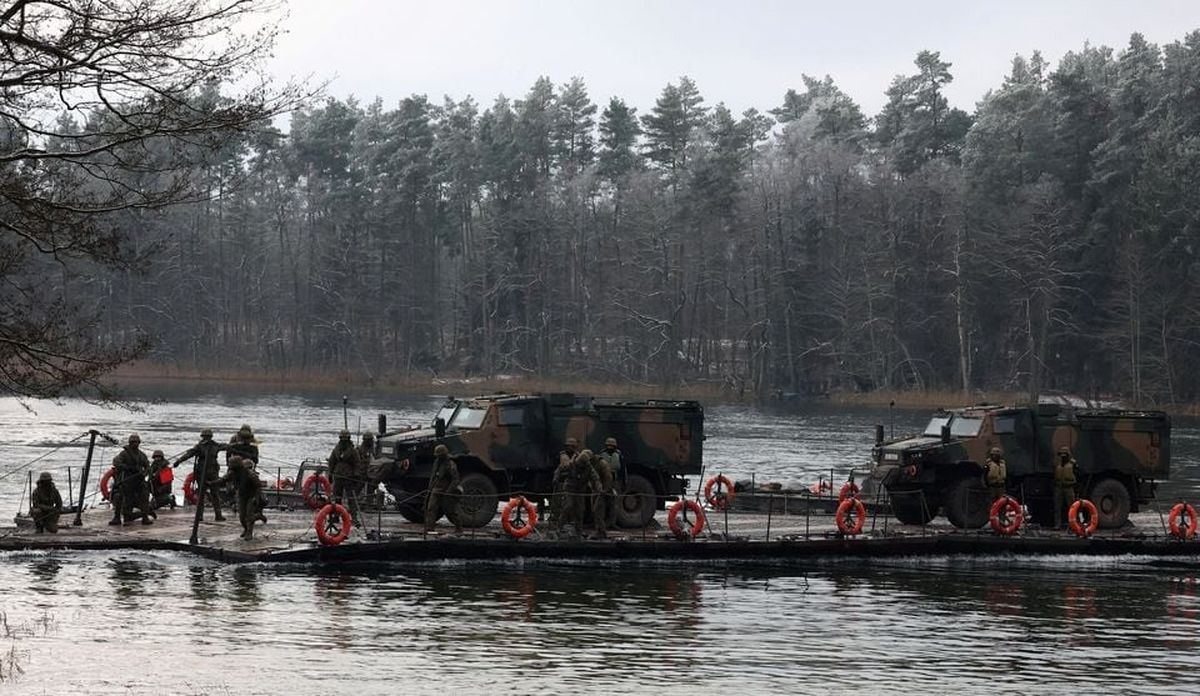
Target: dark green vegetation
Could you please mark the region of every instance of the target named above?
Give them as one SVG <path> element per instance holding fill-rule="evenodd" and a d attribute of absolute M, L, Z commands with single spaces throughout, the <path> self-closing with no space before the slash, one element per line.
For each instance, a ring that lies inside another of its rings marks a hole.
<path fill-rule="evenodd" d="M 1044 525 L 1060 524 L 1054 506 L 1054 481 L 1055 453 L 1064 446 L 1077 461 L 1075 492 L 1097 504 L 1101 528 L 1119 528 L 1127 522 L 1129 514 L 1156 497 L 1155 481 L 1167 479 L 1170 473 L 1170 421 L 1164 413 L 1113 409 L 1072 409 L 1044 403 L 1036 408 L 978 407 L 938 412 L 921 435 L 884 442 L 878 429 L 872 475 L 887 487 L 896 518 L 907 524 L 925 524 L 943 509 L 948 520 L 959 528 L 978 528 L 987 523 L 992 500 L 985 486 L 983 472 L 989 449 L 1000 448 L 1007 465 L 1006 492 L 1027 505 L 1035 522 Z"/>
<path fill-rule="evenodd" d="M 601 452 L 605 438 L 614 437 L 621 452 L 622 467 L 617 477 L 616 522 L 624 527 L 643 527 L 668 498 L 673 500 L 684 493 L 684 476 L 701 474 L 705 413 L 695 401 L 634 401 L 599 399 L 569 394 L 533 395 L 500 395 L 470 399 L 450 399 L 441 407 L 428 428 L 393 432 L 380 437 L 381 455 L 391 462 L 408 462 L 408 466 L 383 464 L 383 481 L 396 498 L 401 512 L 412 521 L 423 521 L 423 498 L 429 488 L 436 444 L 445 444 L 453 455 L 462 479 L 463 497 L 457 509 L 461 524 L 470 527 L 484 527 L 496 514 L 497 501 L 520 493 L 535 499 L 549 499 L 554 490 L 553 477 L 567 438 L 576 438 L 581 448 Z"/>

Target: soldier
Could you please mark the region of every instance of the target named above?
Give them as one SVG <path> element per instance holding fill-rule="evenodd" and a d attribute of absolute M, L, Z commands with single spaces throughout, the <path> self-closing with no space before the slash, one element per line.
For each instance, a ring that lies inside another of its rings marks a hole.
<path fill-rule="evenodd" d="M 121 488 L 117 483 L 120 479 L 114 475 L 110 490 L 109 502 L 113 510 L 114 515 L 108 525 L 118 526 L 122 524 L 122 517 L 121 513 L 122 507 L 122 501 Z M 117 462 L 117 456 L 114 456 L 110 467 L 116 472 Z"/>
<path fill-rule="evenodd" d="M 339 434 L 339 441 L 327 459 L 327 465 L 332 477 L 332 494 L 334 502 L 340 503 L 345 500 L 355 526 L 361 527 L 357 498 L 358 492 L 362 485 L 359 452 L 352 442 L 350 431 L 343 429 Z"/>
<path fill-rule="evenodd" d="M 362 433 L 361 442 L 358 447 L 359 463 L 359 468 L 358 479 L 363 483 L 363 489 L 362 493 L 364 497 L 372 494 L 377 486 L 371 486 L 370 465 L 375 456 L 376 451 L 375 440 L 375 434 L 369 430 Z"/>
<path fill-rule="evenodd" d="M 218 452 L 225 450 L 227 446 L 219 444 L 213 441 L 213 433 L 210 428 L 202 429 L 200 442 L 179 456 L 173 464 L 173 468 L 177 468 L 181 463 L 191 458 L 195 458 L 193 473 L 194 479 L 199 491 L 202 476 L 207 496 L 214 511 L 214 521 L 224 521 L 216 481 L 220 478 L 217 456 Z M 204 501 L 198 499 L 197 504 L 203 507 Z"/>
<path fill-rule="evenodd" d="M 56 533 L 58 529 L 58 523 L 63 507 L 62 499 L 52 480 L 52 475 L 48 472 L 42 472 L 39 476 L 35 489 L 30 500 L 30 516 L 34 521 L 36 532 L 41 533 L 45 531 Z"/>
<path fill-rule="evenodd" d="M 567 471 L 577 455 L 578 441 L 575 437 L 568 437 L 564 442 L 564 446 L 558 457 L 559 464 L 554 473 L 551 510 L 557 529 L 560 529 L 565 519 L 565 515 L 569 514 L 568 508 L 570 503 L 563 487 L 565 478 L 559 476 L 559 469 Z"/>
<path fill-rule="evenodd" d="M 586 505 L 598 499 L 596 495 L 601 489 L 599 478 L 592 462 L 592 454 L 589 449 L 576 455 L 560 459 L 560 463 L 554 474 L 554 485 L 558 494 L 555 507 L 557 511 L 554 518 L 556 532 L 561 532 L 566 523 L 571 523 L 578 535 L 581 529 Z M 593 511 L 596 515 L 596 509 L 593 504 Z"/>
<path fill-rule="evenodd" d="M 239 430 L 232 438 L 227 450 L 226 463 L 230 461 L 233 456 L 240 456 L 252 463 L 251 469 L 256 469 L 259 462 L 259 451 L 252 430 L 248 424 L 243 424 Z"/>
<path fill-rule="evenodd" d="M 172 510 L 177 506 L 171 490 L 173 478 L 169 464 L 162 450 L 154 450 L 151 459 L 149 483 L 151 491 L 151 503 L 154 508 L 169 506 Z"/>
<path fill-rule="evenodd" d="M 460 479 L 455 461 L 449 454 L 448 448 L 443 444 L 438 444 L 434 449 L 435 461 L 431 475 L 425 503 L 424 518 L 425 532 L 433 531 L 440 516 L 445 513 L 454 526 L 456 534 L 462 534 L 462 527 L 455 510 L 458 500 L 456 496 Z"/>
<path fill-rule="evenodd" d="M 606 437 L 605 446 L 597 455 L 597 472 L 601 478 L 601 484 L 605 492 L 604 496 L 606 520 L 606 525 L 611 528 L 615 523 L 617 494 L 616 489 L 616 484 L 622 477 L 621 453 L 617 447 L 617 440 L 612 437 Z M 605 469 L 608 477 L 606 481 Z"/>
<path fill-rule="evenodd" d="M 1071 506 L 1076 500 L 1077 465 L 1067 445 L 1058 448 L 1054 471 L 1054 496 L 1055 528 L 1060 528 Z"/>
<path fill-rule="evenodd" d="M 240 538 L 248 540 L 252 538 L 255 521 L 268 521 L 263 513 L 265 501 L 262 491 L 262 484 L 257 475 L 250 466 L 250 461 L 239 455 L 234 455 L 230 459 L 226 474 L 217 481 L 218 484 L 231 484 L 236 491 L 239 520 L 243 528 Z"/>
<path fill-rule="evenodd" d="M 137 507 L 143 525 L 152 524 L 151 517 L 157 517 L 150 506 L 146 482 L 150 467 L 150 463 L 144 452 L 140 451 L 140 436 L 135 433 L 130 435 L 127 446 L 114 458 L 117 483 L 120 493 L 117 522 L 123 517 L 126 524 L 134 519 L 133 509 Z"/>
<path fill-rule="evenodd" d="M 986 464 L 986 470 L 985 479 L 993 500 L 998 500 L 1006 494 L 1007 466 L 1006 462 L 1002 457 L 1002 450 L 998 447 L 992 447 L 989 452 L 988 460 Z"/>

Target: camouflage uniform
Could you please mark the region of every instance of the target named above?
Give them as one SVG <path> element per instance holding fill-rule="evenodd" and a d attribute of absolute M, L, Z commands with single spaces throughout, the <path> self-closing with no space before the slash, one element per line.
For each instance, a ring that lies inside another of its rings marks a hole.
<path fill-rule="evenodd" d="M 1064 446 L 1059 448 L 1054 470 L 1054 496 L 1055 528 L 1060 527 L 1076 497 L 1075 487 L 1077 482 L 1076 469 L 1076 462 L 1071 455 L 1069 448 Z"/>
<path fill-rule="evenodd" d="M 42 472 L 39 477 L 35 488 L 30 499 L 30 516 L 34 521 L 36 532 L 41 534 L 44 530 L 55 534 L 58 529 L 58 523 L 63 507 L 62 499 L 53 482 L 51 474 L 47 472 Z"/>
<path fill-rule="evenodd" d="M 256 444 L 252 430 L 248 424 L 243 424 L 239 430 L 232 438 L 226 450 L 226 464 L 235 456 L 240 456 L 252 464 L 251 469 L 256 469 L 259 462 L 259 450 Z"/>
<path fill-rule="evenodd" d="M 458 501 L 454 494 L 459 485 L 460 479 L 457 467 L 446 446 L 439 444 L 434 448 L 435 460 L 425 504 L 424 523 L 426 531 L 433 531 L 438 518 L 444 513 L 454 525 L 456 533 L 462 533 L 462 527 L 454 510 Z"/>
<path fill-rule="evenodd" d="M 257 475 L 252 469 L 249 460 L 235 454 L 230 460 L 226 474 L 217 481 L 218 484 L 231 484 L 236 491 L 239 520 L 243 528 L 242 539 L 252 539 L 255 521 L 267 522 L 263 512 L 265 501 L 262 491 L 262 484 Z"/>
<path fill-rule="evenodd" d="M 617 499 L 616 486 L 617 482 L 621 477 L 622 468 L 621 463 L 621 454 L 617 446 L 615 438 L 610 437 L 605 439 L 605 449 L 596 454 L 596 469 L 601 479 L 602 493 L 605 511 L 605 525 L 610 528 L 615 524 Z"/>
<path fill-rule="evenodd" d="M 556 529 L 560 529 L 568 513 L 569 501 L 565 489 L 565 476 L 560 476 L 560 470 L 564 472 L 570 469 L 572 463 L 578 455 L 578 441 L 572 437 L 568 437 L 564 442 L 564 447 L 558 455 L 558 464 L 553 475 L 553 484 L 551 510 Z"/>
<path fill-rule="evenodd" d="M 372 481 L 370 474 L 370 464 L 375 456 L 375 434 L 369 430 L 363 433 L 359 447 L 358 445 L 359 467 L 358 477 L 363 486 L 362 495 L 367 496 L 373 493 L 378 484 L 376 479 L 375 486 L 371 485 Z"/>
<path fill-rule="evenodd" d="M 163 473 L 169 465 L 162 450 L 156 450 L 152 453 L 149 482 L 151 493 L 151 503 L 154 508 L 168 506 L 173 510 L 176 506 L 176 502 L 172 493 L 172 485 L 170 481 L 163 483 L 162 479 Z"/>
<path fill-rule="evenodd" d="M 1002 451 L 994 446 L 989 452 L 989 456 L 986 465 L 985 480 L 993 501 L 1002 498 L 1006 493 L 1007 471 L 1007 464 L 1002 455 Z"/>
<path fill-rule="evenodd" d="M 134 518 L 133 509 L 137 507 L 143 525 L 148 525 L 152 523 L 151 517 L 156 517 L 149 503 L 149 497 L 145 482 L 150 470 L 149 458 L 139 449 L 140 437 L 133 433 L 129 438 L 127 446 L 115 457 L 114 464 L 116 471 L 117 486 L 120 490 L 119 514 L 127 524 Z"/>
<path fill-rule="evenodd" d="M 327 459 L 327 465 L 332 477 L 332 494 L 334 502 L 342 503 L 344 499 L 355 526 L 361 527 L 358 505 L 358 492 L 362 485 L 360 467 L 360 460 L 358 451 L 351 441 L 351 436 L 349 430 L 342 430 L 339 435 L 339 441 Z"/>
<path fill-rule="evenodd" d="M 590 450 L 585 450 L 577 455 L 563 461 L 556 470 L 554 476 L 555 486 L 560 493 L 561 506 L 556 506 L 563 514 L 555 514 L 555 530 L 561 531 L 565 523 L 571 523 L 577 531 L 582 530 L 584 513 L 590 502 L 594 518 L 602 517 L 599 494 L 601 483 L 593 462 L 593 456 Z M 598 525 L 597 536 L 605 536 L 603 529 Z"/>
<path fill-rule="evenodd" d="M 121 488 L 118 484 L 119 476 L 114 475 L 110 485 L 110 490 L 109 501 L 113 511 L 113 518 L 110 520 L 109 525 L 122 525 L 122 501 Z M 117 462 L 117 456 L 114 457 L 111 463 L 111 468 L 116 472 Z"/>
<path fill-rule="evenodd" d="M 217 458 L 217 453 L 228 448 L 213 441 L 213 434 L 211 429 L 204 429 L 201 433 L 201 439 L 199 443 L 186 451 L 175 460 L 172 467 L 177 467 L 184 461 L 194 458 L 195 462 L 193 470 L 194 479 L 199 491 L 203 475 L 205 492 L 214 511 L 214 520 L 223 521 L 218 486 L 215 482 L 220 478 L 219 465 Z M 204 501 L 199 499 L 198 503 L 202 508 Z"/>

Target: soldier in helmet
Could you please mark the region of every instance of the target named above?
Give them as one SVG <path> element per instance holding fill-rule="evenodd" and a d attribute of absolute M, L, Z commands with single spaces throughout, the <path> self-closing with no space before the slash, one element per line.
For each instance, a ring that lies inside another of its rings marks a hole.
<path fill-rule="evenodd" d="M 578 455 L 578 440 L 573 437 L 567 437 L 557 459 L 559 463 L 554 474 L 551 509 L 556 528 L 561 528 L 562 523 L 566 521 L 565 516 L 570 514 L 568 497 L 563 487 L 566 479 L 558 475 L 559 470 L 568 471 L 571 464 Z"/>
<path fill-rule="evenodd" d="M 985 469 L 985 480 L 993 501 L 1002 498 L 1006 493 L 1007 471 L 1007 465 L 1002 456 L 1002 450 L 998 447 L 992 447 L 989 452 L 988 458 Z"/>
<path fill-rule="evenodd" d="M 205 427 L 200 434 L 200 442 L 180 455 L 173 464 L 174 469 L 188 459 L 195 459 L 193 474 L 198 490 L 202 481 L 205 492 L 214 511 L 214 520 L 219 521 L 224 521 L 216 481 L 220 478 L 219 467 L 217 456 L 218 452 L 225 450 L 228 446 L 216 443 L 213 439 L 213 433 L 211 429 Z M 199 506 L 203 507 L 205 500 L 197 500 Z M 203 509 L 200 513 L 202 518 Z"/>
<path fill-rule="evenodd" d="M 1062 446 L 1058 448 L 1054 466 L 1054 503 L 1055 527 L 1059 528 L 1076 498 L 1077 466 L 1069 447 Z"/>
<path fill-rule="evenodd" d="M 571 524 L 576 534 L 581 533 L 585 512 L 588 507 L 592 508 L 594 516 L 600 517 L 597 494 L 601 489 L 600 481 L 592 461 L 593 456 L 591 450 L 585 450 L 575 455 L 562 459 L 554 474 L 555 489 L 560 492 L 556 504 L 556 513 L 554 517 L 555 531 L 562 533 L 565 524 Z M 597 529 L 597 536 L 606 536 L 598 522 Z"/>
<path fill-rule="evenodd" d="M 350 430 L 344 429 L 339 432 L 339 440 L 327 460 L 327 465 L 332 477 L 332 494 L 334 502 L 341 504 L 344 500 L 355 526 L 361 528 L 361 522 L 358 509 L 358 492 L 362 485 L 359 452 L 352 442 Z"/>
<path fill-rule="evenodd" d="M 457 466 L 448 449 L 444 444 L 438 444 L 434 449 L 435 459 L 425 503 L 424 524 L 426 532 L 433 531 L 440 516 L 445 513 L 454 526 L 456 534 L 461 534 L 462 527 L 455 510 L 457 506 L 460 477 Z"/>
<path fill-rule="evenodd" d="M 359 471 L 358 478 L 363 486 L 363 496 L 369 496 L 374 490 L 375 486 L 371 486 L 370 465 L 376 454 L 376 444 L 374 432 L 367 430 L 362 434 L 360 444 L 358 447 L 359 463 Z"/>
<path fill-rule="evenodd" d="M 257 521 L 267 522 L 263 512 L 265 501 L 262 491 L 262 483 L 250 465 L 250 461 L 239 455 L 234 455 L 230 459 L 226 474 L 217 481 L 218 484 L 231 484 L 236 491 L 239 520 L 243 528 L 242 539 L 252 539 L 254 526 Z"/>
<path fill-rule="evenodd" d="M 53 482 L 52 475 L 48 472 L 42 472 L 39 476 L 37 483 L 30 500 L 30 515 L 35 525 L 36 532 L 41 533 L 45 531 L 56 533 L 58 529 L 58 521 L 63 509 L 62 497 Z"/>
<path fill-rule="evenodd" d="M 176 502 L 172 493 L 173 471 L 162 450 L 154 450 L 151 459 L 149 482 L 151 491 L 151 501 L 154 508 L 168 506 L 173 510 L 176 506 Z"/>
<path fill-rule="evenodd" d="M 114 522 L 120 525 L 122 517 L 125 524 L 140 516 L 143 525 L 148 525 L 152 523 L 151 517 L 156 517 L 149 503 L 149 497 L 145 482 L 150 470 L 150 461 L 140 449 L 140 436 L 135 433 L 129 436 L 128 443 L 114 459 L 116 486 L 120 491 L 118 512 Z M 138 511 L 138 515 L 132 514 L 135 507 Z"/>
<path fill-rule="evenodd" d="M 621 453 L 617 446 L 617 440 L 612 437 L 606 437 L 604 447 L 596 456 L 596 468 L 601 481 L 604 502 L 606 526 L 611 527 L 615 524 L 616 510 L 616 484 L 622 477 Z"/>
<path fill-rule="evenodd" d="M 259 462 L 259 450 L 251 427 L 247 424 L 243 424 L 236 434 L 232 437 L 226 453 L 227 464 L 233 456 L 240 456 L 251 464 L 250 468 L 256 468 Z"/>

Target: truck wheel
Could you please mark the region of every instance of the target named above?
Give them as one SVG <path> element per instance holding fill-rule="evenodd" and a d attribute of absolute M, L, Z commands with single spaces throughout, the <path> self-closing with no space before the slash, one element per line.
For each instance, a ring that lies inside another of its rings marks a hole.
<path fill-rule="evenodd" d="M 486 526 L 496 515 L 499 498 L 495 483 L 485 474 L 474 472 L 462 477 L 460 485 L 463 492 L 455 511 L 458 521 L 463 527 L 476 528 Z"/>
<path fill-rule="evenodd" d="M 902 491 L 889 492 L 894 515 L 901 524 L 923 525 L 932 520 L 938 514 L 939 506 L 935 496 L 926 493 L 923 497 L 918 489 Z"/>
<path fill-rule="evenodd" d="M 952 484 L 946 493 L 944 503 L 946 517 L 955 527 L 963 529 L 978 529 L 987 523 L 990 510 L 990 501 L 985 487 L 974 477 L 964 477 Z"/>
<path fill-rule="evenodd" d="M 397 511 L 408 521 L 414 523 L 424 523 L 425 492 L 416 493 L 398 488 L 389 488 L 389 492 L 396 500 Z"/>
<path fill-rule="evenodd" d="M 618 495 L 616 503 L 616 520 L 618 525 L 623 528 L 640 528 L 645 526 L 653 519 L 655 512 L 655 491 L 653 485 L 646 479 L 639 475 L 629 475 L 623 489 Z"/>
<path fill-rule="evenodd" d="M 1129 491 L 1124 484 L 1114 478 L 1106 478 L 1101 480 L 1093 486 L 1090 498 L 1097 508 L 1099 516 L 1099 528 L 1113 529 L 1122 527 L 1127 522 L 1131 509 L 1131 497 Z"/>

